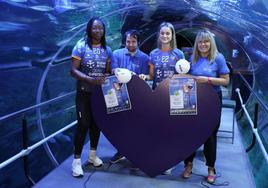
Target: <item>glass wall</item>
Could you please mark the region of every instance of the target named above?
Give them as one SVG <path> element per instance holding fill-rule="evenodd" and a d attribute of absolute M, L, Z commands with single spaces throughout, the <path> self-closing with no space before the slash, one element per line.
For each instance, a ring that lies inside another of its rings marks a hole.
<path fill-rule="evenodd" d="M 71 78 L 69 71 L 71 50 L 77 41 L 84 36 L 85 27 L 90 17 L 97 16 L 104 20 L 106 27 L 107 44 L 114 50 L 121 47 L 122 35 L 127 29 L 138 29 L 141 34 L 141 41 L 140 48 L 148 54 L 156 45 L 157 28 L 162 21 L 173 22 L 176 30 L 178 47 L 186 53 L 186 57 L 190 55 L 196 33 L 199 28 L 209 28 L 216 36 L 219 51 L 223 53 L 233 68 L 233 88 L 240 87 L 243 96 L 248 108 L 253 112 L 255 101 L 254 97 L 244 85 L 239 75 L 242 74 L 267 108 L 268 100 L 268 77 L 264 74 L 268 72 L 268 2 L 264 0 L 176 0 L 172 1 L 166 0 L 0 0 L 1 9 L 0 16 L 1 57 L 0 66 L 0 85 L 1 89 L 0 102 L 0 117 L 19 110 L 62 95 L 75 90 L 75 80 Z M 41 139 L 40 126 L 44 129 L 45 136 L 76 119 L 74 112 L 74 97 L 69 97 L 66 101 L 40 109 L 41 115 L 37 115 L 38 111 L 30 112 L 26 116 L 29 122 L 28 127 L 30 138 L 30 143 L 34 143 Z M 0 134 L 0 149 L 7 152 L 0 157 L 1 162 L 21 150 L 21 117 L 0 122 L 1 129 Z M 72 153 L 72 135 L 70 130 L 49 143 L 49 147 L 60 162 Z M 18 161 L 0 171 L 4 174 L 8 174 L 9 179 L 1 175 L 0 184 L 12 187 L 27 187 L 27 180 L 23 178 L 15 183 L 10 183 L 18 175 L 10 173 L 18 168 L 22 169 L 21 163 Z M 30 158 L 41 158 L 44 168 L 36 173 L 34 179 L 37 181 L 54 167 L 48 156 L 47 151 L 42 147 L 30 155 Z M 260 108 L 259 132 L 266 146 L 268 141 L 267 114 Z M 255 164 L 254 169 L 258 187 L 265 186 L 259 182 L 264 182 L 265 174 L 267 175 L 267 165 L 265 169 Z M 246 140 L 251 138 L 251 132 L 247 129 L 248 125 L 242 116 L 239 121 L 240 129 Z M 261 155 L 257 149 L 250 152 L 253 165 L 255 156 Z M 64 145 L 66 152 L 57 152 Z M 35 160 L 32 160 L 31 169 L 34 169 Z M 234 90 L 232 99 L 237 99 Z M 46 167 L 46 163 L 52 165 Z M 38 122 L 41 118 L 43 123 Z M 257 173 L 260 169 L 262 173 Z M 8 148 L 12 145 L 12 149 Z"/>

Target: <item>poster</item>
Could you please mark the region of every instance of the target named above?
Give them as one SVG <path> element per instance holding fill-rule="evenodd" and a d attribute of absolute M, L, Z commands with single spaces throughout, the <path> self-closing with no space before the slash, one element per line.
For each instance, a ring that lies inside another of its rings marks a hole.
<path fill-rule="evenodd" d="M 103 85 L 102 83 L 102 90 L 106 106 L 107 110 L 107 114 L 114 113 L 131 109 L 131 104 L 126 84 L 119 83 L 118 78 L 117 80 L 116 76 L 109 76 L 111 77 L 107 77 L 104 83 Z"/>
<path fill-rule="evenodd" d="M 197 115 L 197 96 L 196 83 L 194 79 L 193 78 L 185 77 L 175 77 L 177 78 L 172 78 L 169 83 L 170 106 L 170 115 Z"/>

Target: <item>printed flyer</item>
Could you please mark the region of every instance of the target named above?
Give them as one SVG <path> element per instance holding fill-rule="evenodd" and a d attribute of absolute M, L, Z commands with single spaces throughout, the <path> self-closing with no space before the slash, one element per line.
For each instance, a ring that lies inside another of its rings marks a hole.
<path fill-rule="evenodd" d="M 193 78 L 179 77 L 175 77 L 177 78 L 172 78 L 169 83 L 170 106 L 170 115 L 197 115 L 197 98 L 196 83 L 194 79 Z"/>
<path fill-rule="evenodd" d="M 111 77 L 107 77 L 103 85 L 102 86 L 103 95 L 105 100 L 107 110 L 107 114 L 119 112 L 129 110 L 131 109 L 131 104 L 126 84 L 119 83 L 118 78 L 117 80 L 116 76 L 109 76 Z"/>

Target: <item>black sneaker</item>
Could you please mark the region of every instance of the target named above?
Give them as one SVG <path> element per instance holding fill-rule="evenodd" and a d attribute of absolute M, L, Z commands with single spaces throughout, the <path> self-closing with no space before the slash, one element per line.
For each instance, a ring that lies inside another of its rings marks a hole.
<path fill-rule="evenodd" d="M 110 163 L 114 164 L 117 163 L 125 158 L 125 157 L 118 152 L 110 159 Z"/>

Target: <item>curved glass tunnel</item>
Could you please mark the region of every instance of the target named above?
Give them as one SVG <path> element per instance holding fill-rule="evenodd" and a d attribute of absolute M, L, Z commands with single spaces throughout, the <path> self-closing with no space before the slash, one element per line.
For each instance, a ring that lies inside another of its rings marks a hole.
<path fill-rule="evenodd" d="M 239 86 L 244 101 L 252 119 L 254 118 L 255 103 L 260 104 L 258 112 L 258 130 L 267 151 L 268 149 L 268 120 L 267 116 L 268 102 L 268 46 L 268 1 L 264 0 L 176 0 L 172 1 L 164 0 L 59 0 L 0 0 L 0 25 L 1 48 L 0 75 L 0 85 L 1 89 L 0 102 L 0 118 L 9 114 L 28 107 L 69 93 L 75 90 L 75 80 L 70 77 L 69 71 L 71 50 L 78 39 L 84 36 L 85 25 L 90 17 L 95 16 L 101 17 L 105 21 L 107 34 L 107 41 L 113 51 L 121 46 L 122 34 L 129 29 L 138 29 L 141 34 L 141 42 L 140 47 L 146 54 L 156 47 L 156 34 L 159 24 L 164 21 L 173 23 L 176 31 L 178 48 L 184 51 L 186 57 L 189 57 L 197 30 L 201 28 L 208 28 L 215 34 L 218 47 L 232 67 L 232 85 L 225 89 L 225 96 L 234 99 L 237 103 L 236 114 L 239 128 L 244 139 L 245 147 L 251 144 L 252 132 L 240 105 L 235 89 Z M 21 151 L 22 147 L 22 117 L 26 118 L 29 137 L 28 144 L 31 145 L 63 127 L 76 119 L 73 95 L 55 103 L 35 109 L 10 119 L 1 120 L 0 143 L 1 153 L 0 162 L 4 161 Z M 54 156 L 56 161 L 60 163 L 73 153 L 72 142 L 73 138 L 71 129 L 50 140 L 47 145 L 34 150 L 29 157 L 32 178 L 37 182 L 55 167 L 55 161 L 51 160 L 50 152 Z M 6 168 L 0 170 L 1 175 L 0 184 L 4 187 L 29 187 L 29 183 L 23 175 L 23 166 L 21 161 L 17 160 Z M 256 145 L 248 154 L 251 164 L 256 186 L 261 188 L 268 187 L 268 167 L 258 147 Z"/>

